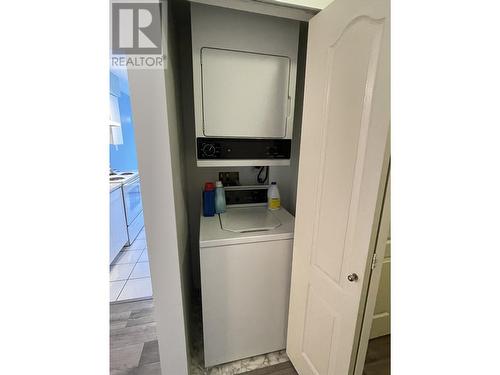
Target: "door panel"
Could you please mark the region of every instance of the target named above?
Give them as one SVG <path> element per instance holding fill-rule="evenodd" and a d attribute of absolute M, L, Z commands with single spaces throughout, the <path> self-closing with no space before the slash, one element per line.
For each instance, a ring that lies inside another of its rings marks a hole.
<path fill-rule="evenodd" d="M 299 174 L 287 351 L 299 374 L 342 375 L 349 373 L 363 285 L 376 221 L 378 203 L 382 195 L 380 189 L 389 122 L 389 12 L 387 0 L 337 0 L 310 21 L 305 85 L 304 108 Z M 356 282 L 349 282 L 346 276 L 355 272 L 359 278 Z"/>
<path fill-rule="evenodd" d="M 321 138 L 323 141 L 320 154 L 321 169 L 317 179 L 320 186 L 317 203 L 318 213 L 315 224 L 316 231 L 313 238 L 314 264 L 326 272 L 334 283 L 339 283 L 346 245 L 347 227 L 353 192 L 354 184 L 355 172 L 362 170 L 364 161 L 361 157 L 357 166 L 358 152 L 366 146 L 360 143 L 366 140 L 368 125 L 367 121 L 363 121 L 363 115 L 367 120 L 371 102 L 365 100 L 366 85 L 373 85 L 380 41 L 382 23 L 373 21 L 365 16 L 354 20 L 333 45 L 328 48 L 328 68 L 329 76 L 325 103 L 326 116 Z M 331 252 L 330 247 L 338 248 L 342 251 Z M 342 122 L 343 126 L 334 126 Z"/>
<path fill-rule="evenodd" d="M 316 369 L 316 373 L 325 374 L 328 372 L 328 367 L 332 342 L 332 338 L 336 327 L 336 317 L 333 311 L 325 300 L 321 298 L 319 293 L 309 286 L 306 299 L 306 314 L 304 328 L 304 334 L 302 348 L 302 354 L 308 365 L 312 368 Z"/>

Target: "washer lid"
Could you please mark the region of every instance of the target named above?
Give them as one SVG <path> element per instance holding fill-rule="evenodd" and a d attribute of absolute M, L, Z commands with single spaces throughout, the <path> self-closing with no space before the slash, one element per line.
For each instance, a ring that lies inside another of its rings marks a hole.
<path fill-rule="evenodd" d="M 275 229 L 279 227 L 281 223 L 275 215 L 265 207 L 250 207 L 246 208 L 229 208 L 226 212 L 219 214 L 221 226 L 223 230 L 239 233 L 261 231 L 267 231 Z"/>

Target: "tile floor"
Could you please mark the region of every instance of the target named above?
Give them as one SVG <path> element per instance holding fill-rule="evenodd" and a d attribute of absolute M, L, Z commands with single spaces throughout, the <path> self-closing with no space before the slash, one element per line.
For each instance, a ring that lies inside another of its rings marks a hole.
<path fill-rule="evenodd" d="M 133 243 L 129 246 L 122 249 L 110 267 L 110 302 L 119 302 L 147 298 L 152 297 L 152 290 L 146 239 L 144 228 L 143 228 Z"/>

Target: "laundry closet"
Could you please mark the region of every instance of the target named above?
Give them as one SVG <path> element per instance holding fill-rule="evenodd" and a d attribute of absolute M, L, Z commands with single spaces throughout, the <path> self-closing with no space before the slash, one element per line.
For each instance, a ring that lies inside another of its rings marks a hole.
<path fill-rule="evenodd" d="M 169 1 L 165 19 L 167 64 L 163 78 L 153 73 L 128 73 L 139 106 L 134 111 L 134 121 L 148 127 L 138 131 L 139 163 L 145 191 L 144 202 L 148 241 L 154 294 L 163 297 L 177 295 L 177 286 L 171 288 L 173 277 L 164 277 L 166 265 L 174 263 L 180 278 L 181 301 L 158 301 L 159 316 L 171 316 L 180 303 L 183 316 L 164 333 L 184 338 L 190 359 L 202 353 L 201 368 L 221 365 L 269 353 L 288 356 L 300 373 L 331 373 L 327 367 L 352 368 L 362 319 L 376 237 L 372 235 L 379 224 L 388 171 L 388 83 L 384 79 L 388 70 L 388 11 L 385 0 L 340 0 L 323 11 L 256 1 L 230 0 Z M 227 210 L 213 216 L 203 216 L 202 192 L 206 183 L 224 182 Z M 273 181 L 279 188 L 281 207 L 277 210 L 267 209 L 267 189 Z M 161 353 L 171 365 L 184 354 L 173 345 Z M 151 109 L 163 105 L 166 100 L 167 128 L 160 117 L 151 114 Z M 165 100 L 155 77 L 165 81 Z M 310 19 L 316 19 L 314 38 L 308 37 L 311 31 Z M 176 236 L 165 229 L 168 221 Z M 163 207 L 175 210 L 168 215 Z M 179 252 L 169 253 L 170 245 Z"/>
<path fill-rule="evenodd" d="M 183 122 L 186 182 L 188 186 L 189 227 L 193 278 L 193 293 L 201 295 L 203 326 L 204 365 L 208 367 L 284 349 L 286 345 L 286 331 L 292 256 L 295 203 L 299 149 L 307 25 L 299 20 L 192 2 L 176 14 L 182 25 L 177 31 L 179 43 L 183 113 Z M 212 217 L 204 217 L 201 211 L 201 192 L 205 183 L 221 180 L 225 183 L 227 211 Z M 267 210 L 267 189 L 271 182 L 276 182 L 281 194 L 281 209 L 273 211 Z"/>

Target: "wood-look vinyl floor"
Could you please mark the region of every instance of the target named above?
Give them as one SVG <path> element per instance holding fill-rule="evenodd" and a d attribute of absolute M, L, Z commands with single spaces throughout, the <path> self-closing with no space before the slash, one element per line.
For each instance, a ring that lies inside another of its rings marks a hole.
<path fill-rule="evenodd" d="M 285 362 L 279 364 L 259 369 L 251 371 L 244 373 L 244 375 L 298 375 L 298 374 L 290 362 Z"/>
<path fill-rule="evenodd" d="M 365 361 L 365 365 L 363 375 L 390 375 L 390 335 L 387 335 L 370 340 Z"/>
<path fill-rule="evenodd" d="M 110 304 L 110 375 L 161 375 L 160 361 L 156 331 L 156 324 L 154 320 L 153 313 L 154 306 L 152 298 L 140 301 L 114 304 Z"/>

